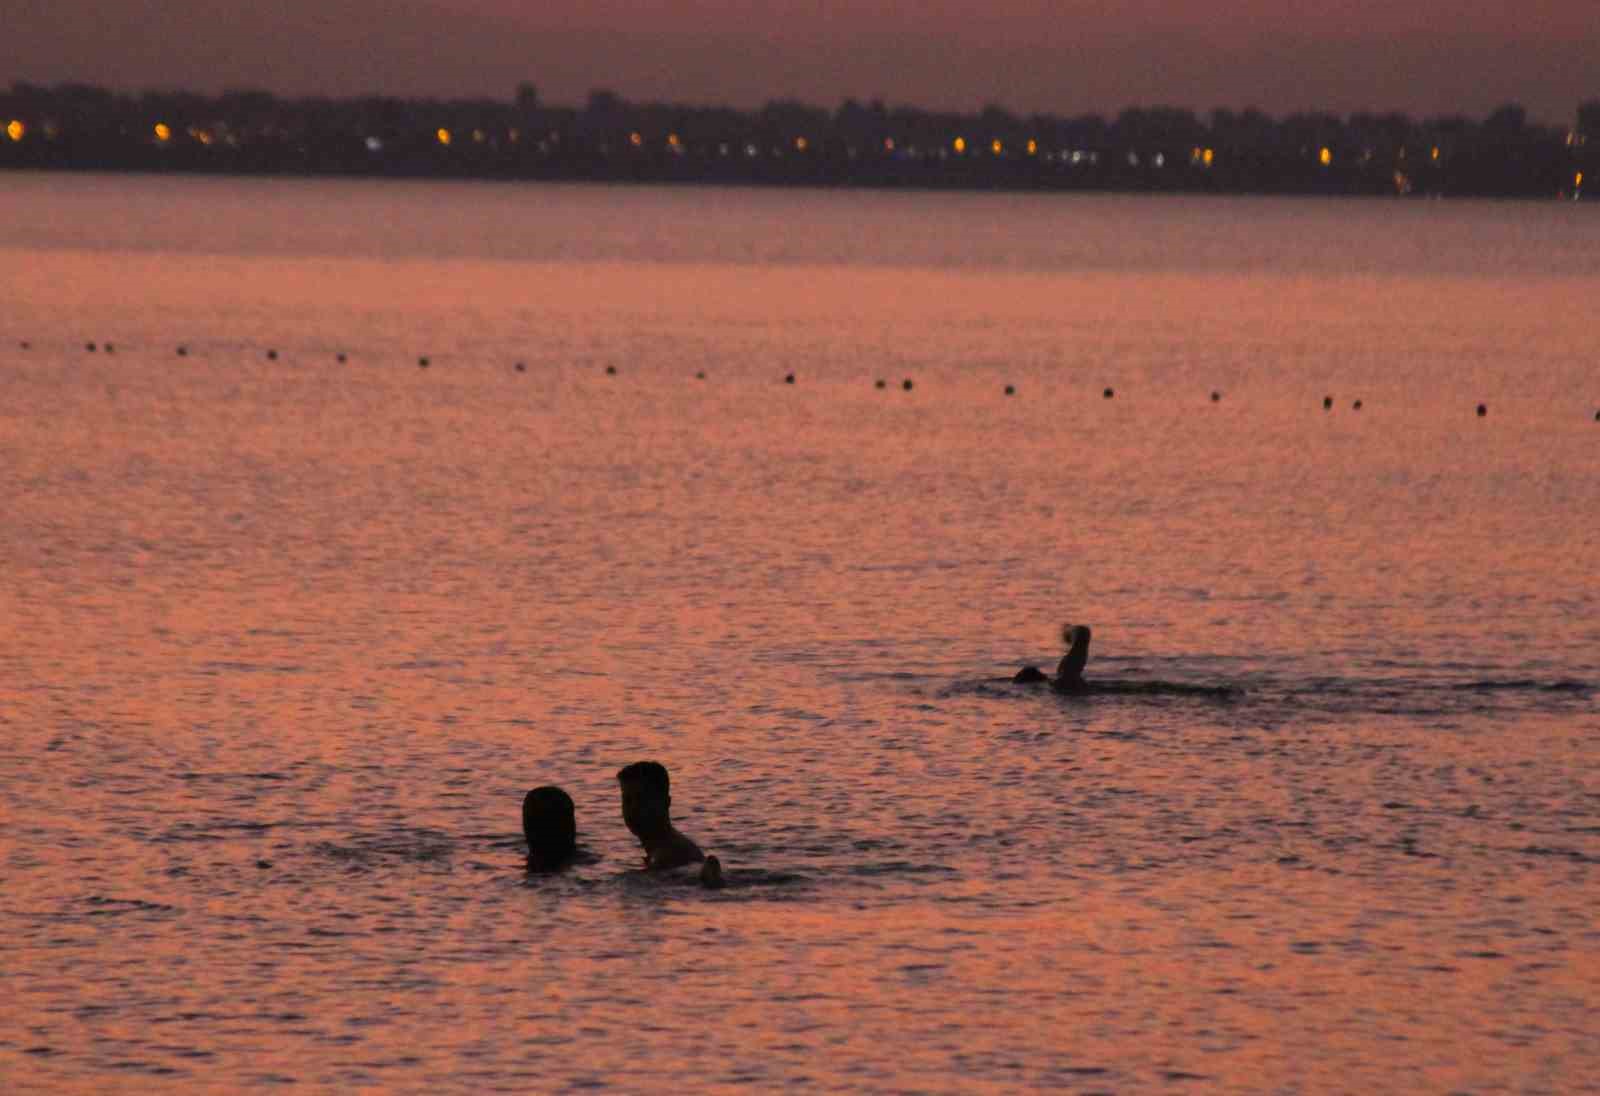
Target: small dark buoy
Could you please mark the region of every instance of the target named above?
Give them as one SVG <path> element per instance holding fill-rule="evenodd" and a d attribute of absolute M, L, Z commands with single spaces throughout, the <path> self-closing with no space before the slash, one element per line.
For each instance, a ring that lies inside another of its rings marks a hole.
<path fill-rule="evenodd" d="M 431 365 L 431 359 L 427 356 L 422 356 L 418 358 L 418 367 L 425 369 Z"/>
<path fill-rule="evenodd" d="M 795 373 L 787 373 L 784 379 L 785 383 L 792 385 L 795 383 Z"/>
<path fill-rule="evenodd" d="M 1210 394 L 1210 398 L 1211 402 L 1220 402 L 1221 398 L 1221 394 L 1220 391 L 1214 390 Z"/>
<path fill-rule="evenodd" d="M 274 349 L 268 349 L 266 356 L 269 361 L 278 361 L 278 352 Z"/>
<path fill-rule="evenodd" d="M 347 354 L 343 352 L 336 353 L 336 361 L 341 364 L 346 363 L 348 359 Z"/>
<path fill-rule="evenodd" d="M 188 348 L 183 345 L 179 345 L 176 349 L 176 355 L 179 357 L 186 357 L 188 354 Z"/>
<path fill-rule="evenodd" d="M 880 389 L 886 389 L 886 381 L 883 379 L 878 379 L 875 383 L 875 388 Z"/>
<path fill-rule="evenodd" d="M 608 365 L 605 370 L 606 375 L 616 375 L 616 369 L 614 365 Z"/>
<path fill-rule="evenodd" d="M 108 342 L 104 344 L 104 351 L 108 354 L 115 354 L 115 344 Z"/>
<path fill-rule="evenodd" d="M 88 352 L 92 353 L 96 352 L 98 348 L 96 343 L 92 342 L 87 342 L 85 348 Z"/>
<path fill-rule="evenodd" d="M 271 861 L 264 859 L 259 859 L 255 862 L 255 866 L 259 869 L 268 869 L 273 866 Z"/>
<path fill-rule="evenodd" d="M 1485 417 L 1487 414 L 1487 407 L 1485 403 L 1480 403 L 1477 405 L 1476 412 L 1478 417 Z"/>
<path fill-rule="evenodd" d="M 1356 399 L 1352 405 L 1352 410 L 1359 411 L 1363 408 L 1363 401 L 1360 399 Z"/>
<path fill-rule="evenodd" d="M 1004 391 L 1005 395 L 1010 396 L 1015 394 L 1015 387 L 1009 384 L 1005 386 Z"/>
<path fill-rule="evenodd" d="M 520 361 L 515 364 L 514 368 L 516 372 L 522 373 L 526 372 L 526 364 Z"/>
<path fill-rule="evenodd" d="M 706 375 L 705 371 L 701 370 L 696 372 L 696 379 L 702 380 L 706 379 Z"/>
<path fill-rule="evenodd" d="M 1600 422 L 1600 410 L 1597 410 L 1594 417 L 1596 422 Z"/>
<path fill-rule="evenodd" d="M 31 349 L 31 343 L 25 340 L 20 342 L 20 350 L 26 351 Z"/>
<path fill-rule="evenodd" d="M 1103 391 L 1103 399 L 1112 399 L 1114 396 L 1114 389 L 1110 387 L 1106 387 Z"/>
<path fill-rule="evenodd" d="M 1331 396 L 1325 396 L 1323 402 L 1323 410 L 1331 410 L 1333 403 L 1333 397 Z"/>
<path fill-rule="evenodd" d="M 903 381 L 902 388 L 906 391 L 911 391 L 914 386 L 913 382 L 909 377 Z"/>

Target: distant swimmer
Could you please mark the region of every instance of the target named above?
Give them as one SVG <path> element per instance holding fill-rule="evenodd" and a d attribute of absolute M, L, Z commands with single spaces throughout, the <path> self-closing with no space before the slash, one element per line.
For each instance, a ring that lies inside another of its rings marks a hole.
<path fill-rule="evenodd" d="M 1013 677 L 1013 683 L 1024 684 L 1048 683 L 1057 691 L 1070 693 L 1086 691 L 1090 688 L 1083 675 L 1087 662 L 1091 635 L 1091 629 L 1085 625 L 1074 625 L 1063 629 L 1063 641 L 1068 644 L 1069 649 L 1058 664 L 1056 677 L 1052 680 L 1035 666 L 1026 666 Z"/>
<path fill-rule="evenodd" d="M 522 804 L 522 824 L 528 847 L 527 862 L 529 871 L 554 872 L 571 863 L 577 855 L 575 812 L 574 803 L 569 794 L 559 787 L 541 786 L 528 792 Z"/>
<path fill-rule="evenodd" d="M 618 771 L 623 819 L 627 827 L 640 841 L 645 853 L 645 867 L 652 871 L 675 869 L 700 863 L 699 881 L 705 886 L 715 888 L 723 885 L 722 869 L 717 857 L 705 855 L 693 841 L 674 827 L 670 819 L 670 778 L 666 767 L 654 761 L 639 761 L 631 764 Z"/>

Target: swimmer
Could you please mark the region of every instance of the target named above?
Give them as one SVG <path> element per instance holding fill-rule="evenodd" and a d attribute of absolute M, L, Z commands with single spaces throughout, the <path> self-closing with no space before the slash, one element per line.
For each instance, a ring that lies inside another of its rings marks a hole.
<path fill-rule="evenodd" d="M 696 844 L 672 825 L 670 818 L 670 777 L 665 767 L 654 761 L 639 761 L 624 767 L 617 774 L 621 792 L 623 818 L 627 827 L 640 841 L 644 849 L 646 870 L 669 870 L 700 863 L 699 880 L 706 887 L 715 888 L 723 885 L 721 865 L 715 856 L 706 856 Z"/>
<path fill-rule="evenodd" d="M 528 846 L 527 863 L 529 871 L 554 872 L 570 864 L 577 855 L 575 813 L 574 801 L 562 788 L 543 785 L 528 792 L 522 804 L 522 823 Z"/>
<path fill-rule="evenodd" d="M 1087 691 L 1089 687 L 1083 676 L 1087 661 L 1091 634 L 1090 628 L 1084 624 L 1064 628 L 1063 640 L 1070 647 L 1058 665 L 1056 678 L 1052 680 L 1035 666 L 1025 666 L 1012 679 L 1013 683 L 1024 684 L 1048 683 L 1057 691 L 1070 693 Z"/>

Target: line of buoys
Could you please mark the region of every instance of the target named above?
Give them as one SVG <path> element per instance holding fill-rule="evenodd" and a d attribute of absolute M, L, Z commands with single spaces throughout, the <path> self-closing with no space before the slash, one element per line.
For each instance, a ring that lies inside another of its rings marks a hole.
<path fill-rule="evenodd" d="M 83 345 L 87 353 L 103 352 L 109 355 L 116 354 L 116 343 L 88 341 Z M 178 344 L 175 348 L 176 357 L 184 358 L 189 356 L 191 350 L 187 344 Z M 1488 404 L 1481 402 L 1475 406 L 1476 417 L 1485 418 L 1488 414 Z M 1321 405 L 1326 412 L 1334 407 L 1334 396 L 1325 394 Z M 425 369 L 431 367 L 431 356 L 423 355 L 417 359 L 418 367 Z M 265 353 L 266 360 L 278 361 L 280 356 L 277 348 L 268 348 Z M 1208 395 L 1211 403 L 1221 402 L 1223 393 L 1213 388 Z M 1102 399 L 1111 400 L 1115 395 L 1114 387 L 1106 386 L 1102 392 Z M 901 385 L 903 390 L 912 391 L 915 387 L 913 378 L 904 378 Z M 19 350 L 29 351 L 33 348 L 30 340 L 23 339 L 17 343 Z M 1006 396 L 1013 396 L 1017 393 L 1015 384 L 1005 384 L 1003 391 Z M 342 351 L 334 356 L 340 365 L 349 362 L 349 355 Z M 1358 398 L 1351 403 L 1352 411 L 1362 411 L 1365 402 Z M 887 388 L 887 381 L 881 377 L 874 381 L 874 387 L 880 390 Z M 796 385 L 796 373 L 785 374 L 784 384 Z M 527 368 L 524 361 L 514 363 L 514 372 L 525 373 Z M 614 377 L 617 373 L 616 365 L 607 365 L 604 373 Z M 698 370 L 694 376 L 699 380 L 706 380 L 706 370 Z M 1594 421 L 1600 422 L 1600 408 L 1594 412 Z"/>

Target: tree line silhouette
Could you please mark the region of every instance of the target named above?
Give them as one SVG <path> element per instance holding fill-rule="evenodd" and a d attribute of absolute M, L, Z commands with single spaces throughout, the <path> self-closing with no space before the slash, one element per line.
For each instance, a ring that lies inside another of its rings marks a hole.
<path fill-rule="evenodd" d="M 1400 113 L 1296 113 L 1277 119 L 1257 110 L 1216 110 L 1205 116 L 1176 107 L 1129 108 L 1116 116 L 1019 115 L 994 105 L 969 115 L 849 100 L 833 111 L 782 99 L 755 110 L 629 101 L 612 91 L 595 90 L 582 107 L 544 104 L 533 84 L 521 85 L 512 99 L 284 98 L 260 91 L 124 94 L 93 86 L 16 84 L 0 96 L 0 167 L 80 170 L 1027 189 L 1422 195 L 1577 198 L 1600 189 L 1600 98 L 1580 105 L 1570 128 L 1535 124 L 1518 104 L 1504 105 L 1481 120 L 1456 115 L 1417 120 Z"/>

